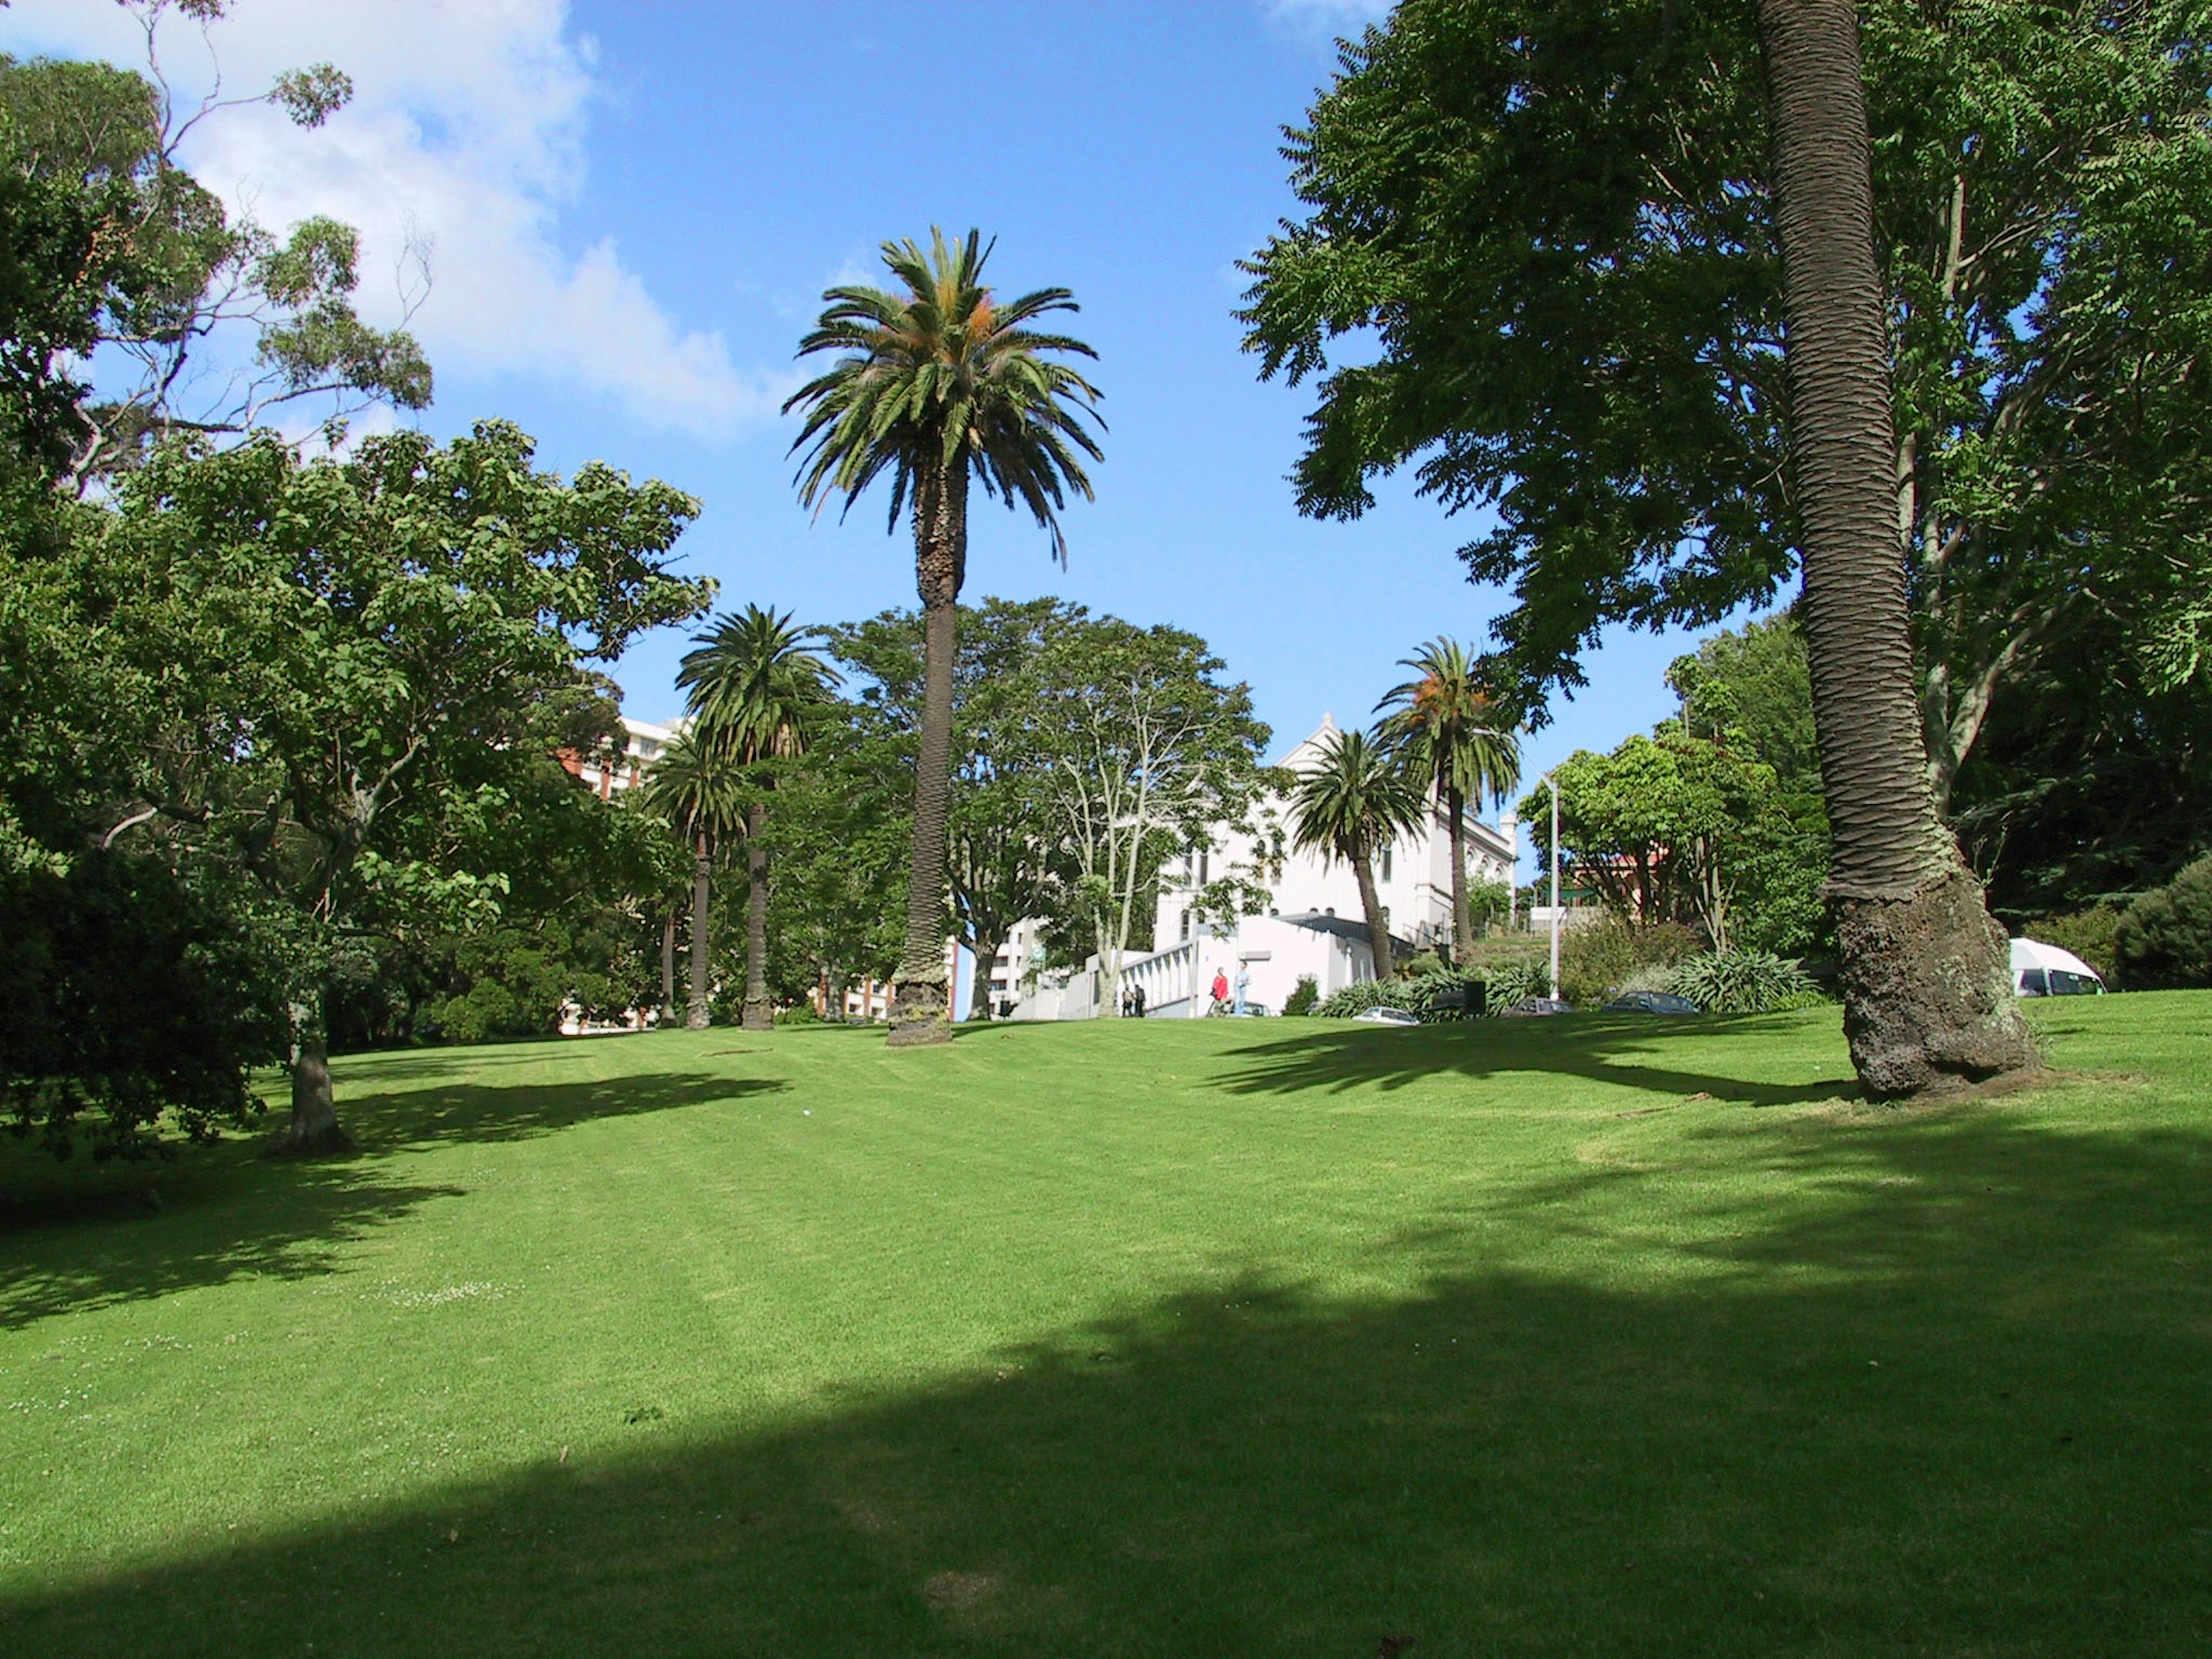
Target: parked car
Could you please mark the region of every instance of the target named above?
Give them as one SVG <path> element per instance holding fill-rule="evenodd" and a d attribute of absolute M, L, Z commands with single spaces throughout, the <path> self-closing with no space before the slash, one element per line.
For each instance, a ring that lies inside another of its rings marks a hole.
<path fill-rule="evenodd" d="M 1669 993 L 1645 990 L 1627 992 L 1604 1004 L 1602 1012 L 1636 1012 L 1658 1015 L 1676 1016 L 1701 1014 L 1705 1010 L 1692 1000 Z"/>
<path fill-rule="evenodd" d="M 1572 1013 L 1574 1010 L 1571 1004 L 1564 1000 L 1545 997 L 1531 996 L 1523 998 L 1501 1011 L 1503 1017 L 1534 1017 Z"/>
<path fill-rule="evenodd" d="M 2105 994 L 2106 988 L 2094 969 L 2075 955 L 2061 948 L 2024 938 L 2010 940 L 2010 965 L 2018 996 L 2049 996 Z"/>
<path fill-rule="evenodd" d="M 1397 1026 L 1417 1026 L 1420 1022 L 1417 1015 L 1407 1010 L 1386 1006 L 1376 1006 L 1352 1016 L 1354 1022 Z"/>

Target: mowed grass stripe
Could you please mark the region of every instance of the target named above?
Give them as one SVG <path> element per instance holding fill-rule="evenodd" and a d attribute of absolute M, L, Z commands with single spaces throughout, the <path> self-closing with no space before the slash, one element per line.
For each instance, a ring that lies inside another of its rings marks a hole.
<path fill-rule="evenodd" d="M 1286 1020 L 968 1030 L 946 1050 L 893 1055 L 868 1031 L 714 1032 L 352 1058 L 339 1071 L 356 1154 L 322 1165 L 264 1164 L 233 1144 L 152 1170 L 56 1170 L 9 1152 L 0 1351 L 0 1648 L 106 1654 L 155 1629 L 173 1653 L 1369 1653 L 1389 1633 L 1432 1652 L 2190 1652 L 2212 1634 L 2209 1060 L 2212 997 L 2175 994 L 2039 1009 L 2070 1082 L 1950 1108 L 1901 1111 L 1856 1102 L 1832 1014 L 1685 1024 L 1582 1019 L 1392 1031 Z"/>

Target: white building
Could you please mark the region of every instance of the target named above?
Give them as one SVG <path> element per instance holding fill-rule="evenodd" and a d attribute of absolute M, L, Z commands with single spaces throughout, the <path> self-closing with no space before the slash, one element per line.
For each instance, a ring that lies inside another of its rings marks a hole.
<path fill-rule="evenodd" d="M 664 726 L 623 716 L 620 722 L 628 738 L 624 750 L 617 754 L 602 750 L 586 755 L 564 750 L 560 757 L 563 766 L 603 799 L 641 783 L 650 769 L 681 732 L 685 723 L 681 718 L 672 725 Z"/>
<path fill-rule="evenodd" d="M 1203 1015 L 1217 972 L 1233 984 L 1241 969 L 1248 976 L 1247 1000 L 1278 1012 L 1301 977 L 1312 976 L 1321 996 L 1374 976 L 1373 957 L 1355 875 L 1349 864 L 1289 846 L 1290 800 L 1279 795 L 1259 803 L 1249 834 L 1218 827 L 1207 844 L 1163 873 L 1154 920 L 1155 950 L 1127 959 L 1114 997 L 1142 988 L 1147 1018 Z M 1452 932 L 1450 848 L 1446 808 L 1439 801 L 1426 821 L 1379 852 L 1372 872 L 1396 953 L 1448 942 Z M 1511 880 L 1518 855 L 1516 820 L 1508 815 L 1493 826 L 1469 810 L 1463 821 L 1470 884 Z M 1090 1018 L 1106 990 L 1096 957 L 1058 988 L 1041 987 L 1014 1010 L 1016 1018 Z M 1207 928 L 1194 912 L 1199 889 L 1234 874 L 1255 883 L 1267 892 L 1262 912 L 1243 918 L 1233 929 Z M 1338 727 L 1327 714 L 1320 726 L 1279 763 L 1295 773 L 1313 769 Z M 1027 954 L 1010 957 L 1011 946 L 993 966 L 992 981 L 1018 988 Z"/>

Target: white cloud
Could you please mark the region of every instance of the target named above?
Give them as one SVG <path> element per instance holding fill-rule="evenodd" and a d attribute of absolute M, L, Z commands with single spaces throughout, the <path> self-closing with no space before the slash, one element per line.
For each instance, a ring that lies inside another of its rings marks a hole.
<path fill-rule="evenodd" d="M 538 376 L 610 398 L 639 421 L 717 440 L 773 417 L 795 377 L 738 367 L 720 333 L 686 327 L 658 303 L 611 240 L 570 255 L 556 240 L 560 213 L 574 199 L 594 88 L 594 46 L 569 30 L 566 0 L 241 0 L 213 33 L 228 94 L 259 89 L 281 70 L 330 60 L 353 77 L 355 101 L 319 130 L 302 131 L 266 106 L 222 112 L 192 134 L 185 157 L 203 183 L 275 229 L 320 212 L 356 225 L 363 235 L 362 310 L 388 324 L 402 308 L 396 279 L 411 240 L 429 243 L 434 286 L 411 325 L 435 366 L 475 374 Z M 0 16 L 12 50 L 103 56 L 137 67 L 143 44 L 131 15 L 98 0 L 19 0 Z M 209 79 L 210 60 L 189 21 L 171 17 L 162 29 L 163 60 L 173 79 L 196 95 Z"/>

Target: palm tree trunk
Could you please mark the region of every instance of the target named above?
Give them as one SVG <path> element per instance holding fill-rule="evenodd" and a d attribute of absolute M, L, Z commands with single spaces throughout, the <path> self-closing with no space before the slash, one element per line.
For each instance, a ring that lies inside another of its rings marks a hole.
<path fill-rule="evenodd" d="M 1875 256 L 1870 149 L 1853 0 L 1759 0 L 1758 15 L 1769 93 L 1773 193 L 1783 254 L 1791 455 L 1802 521 L 1805 621 L 1820 757 L 1832 837 L 1830 890 L 1838 900 L 1845 1025 L 1855 1066 L 1869 1095 L 1888 1098 L 1948 1087 L 2038 1064 L 2013 995 L 2006 939 L 1934 810 L 1914 684 L 1896 497 L 1895 459 L 1883 292 Z"/>
<path fill-rule="evenodd" d="M 1395 968 L 1385 916 L 1374 881 L 1371 860 L 1364 852 L 1352 860 L 1358 889 L 1369 932 L 1376 980 L 1388 981 L 1395 978 Z"/>
<path fill-rule="evenodd" d="M 964 571 L 967 476 L 964 456 L 943 471 L 918 478 L 914 508 L 918 592 L 924 608 L 925 677 L 911 848 L 908 923 L 902 959 L 894 975 L 889 1042 L 896 1047 L 947 1042 L 951 1036 L 946 968 L 946 865 L 957 599 Z"/>
<path fill-rule="evenodd" d="M 748 894 L 747 924 L 747 982 L 741 1017 L 742 1030 L 763 1032 L 773 1026 L 773 1016 L 766 983 L 767 913 L 769 896 L 769 856 L 763 837 L 765 821 L 765 806 L 757 802 L 747 810 L 746 823 Z"/>
<path fill-rule="evenodd" d="M 704 1030 L 710 1025 L 709 988 L 709 915 L 713 855 L 708 837 L 702 833 L 696 840 L 692 906 L 689 999 L 685 1019 L 686 1030 Z"/>
<path fill-rule="evenodd" d="M 1464 821 L 1465 800 L 1458 788 L 1448 786 L 1444 793 L 1449 818 L 1448 839 L 1451 862 L 1450 884 L 1453 933 L 1452 960 L 1455 966 L 1464 964 L 1474 939 L 1468 890 Z"/>
<path fill-rule="evenodd" d="M 672 1027 L 677 1018 L 676 994 L 676 942 L 678 925 L 677 909 L 672 904 L 665 915 L 661 950 L 661 981 L 660 1024 Z"/>

